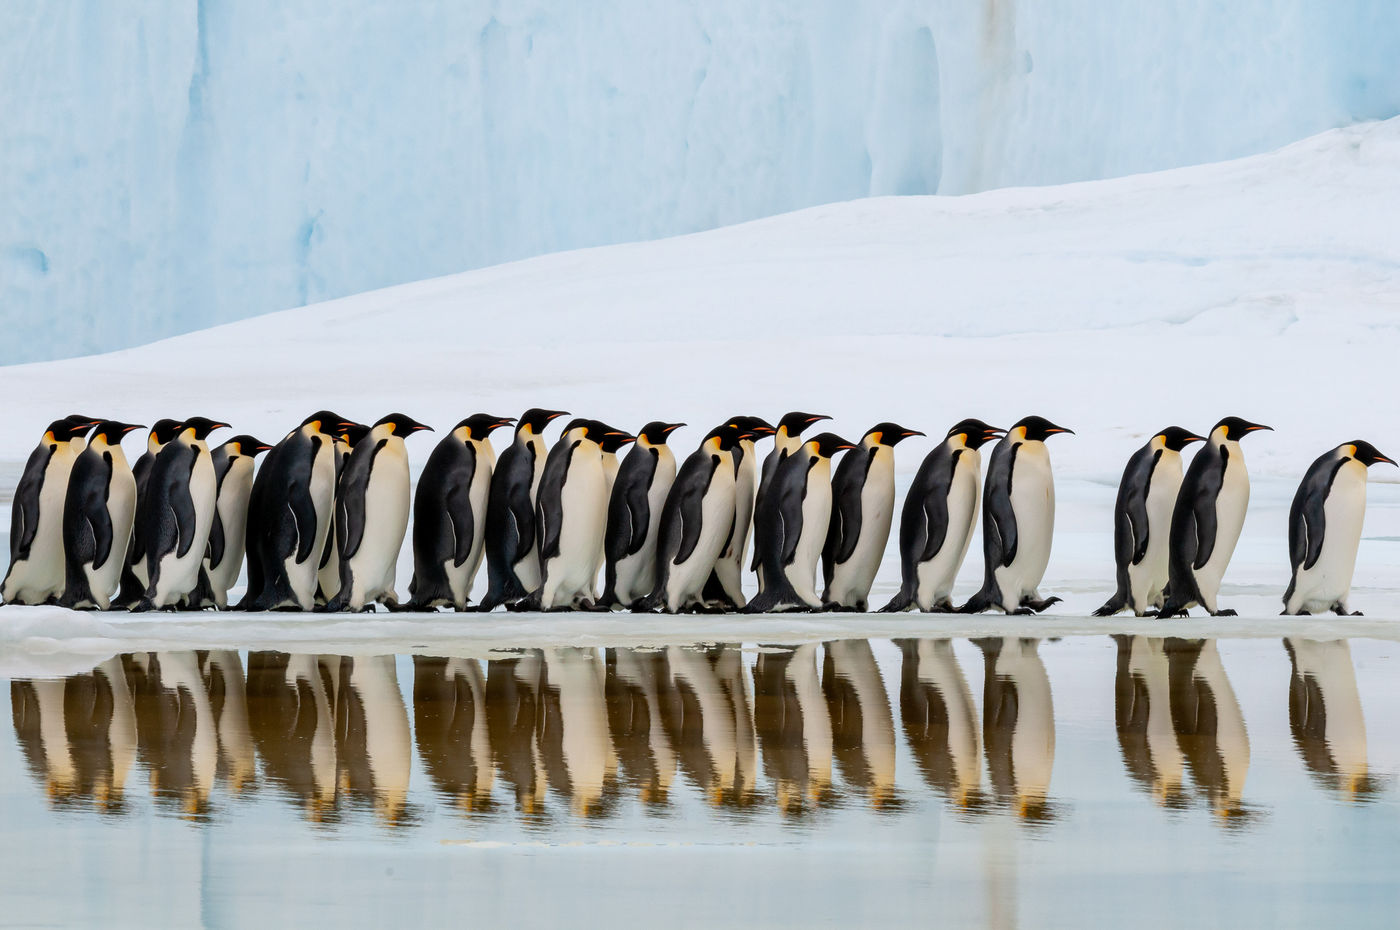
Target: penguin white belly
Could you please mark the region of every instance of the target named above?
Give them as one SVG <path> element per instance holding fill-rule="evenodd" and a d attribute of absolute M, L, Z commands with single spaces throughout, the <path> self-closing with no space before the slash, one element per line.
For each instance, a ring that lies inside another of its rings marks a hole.
<path fill-rule="evenodd" d="M 714 472 L 701 504 L 701 530 L 698 542 L 685 562 L 671 565 L 668 573 L 666 594 L 667 608 L 674 612 L 699 601 L 705 584 L 714 568 L 728 538 L 735 507 L 734 489 L 735 485 L 733 468 L 722 464 Z"/>
<path fill-rule="evenodd" d="M 734 524 L 732 536 L 717 560 L 714 570 L 721 585 L 737 606 L 742 607 L 746 601 L 743 591 L 742 578 L 744 559 L 751 531 L 756 489 L 756 451 L 752 442 L 744 441 L 745 455 L 738 468 L 735 483 L 735 505 Z"/>
<path fill-rule="evenodd" d="M 972 538 L 980 500 L 980 464 L 975 457 L 969 462 L 966 451 L 960 458 L 951 484 L 947 500 L 948 526 L 943 544 L 933 558 L 919 564 L 917 570 L 918 587 L 916 593 L 916 603 L 920 610 L 928 611 L 936 604 L 946 601 L 950 598 L 956 576 L 965 559 Z"/>
<path fill-rule="evenodd" d="M 1242 528 L 1250 494 L 1248 476 L 1242 459 L 1237 450 L 1227 463 L 1220 490 L 1216 500 L 1217 531 L 1214 547 L 1206 564 L 1194 574 L 1205 608 L 1213 614 L 1216 610 L 1216 602 L 1222 578 L 1231 558 Z"/>
<path fill-rule="evenodd" d="M 578 457 L 590 454 L 577 449 L 561 493 L 560 506 L 561 510 L 558 554 L 549 560 L 547 577 L 541 605 L 546 609 L 570 606 L 590 593 L 594 578 L 594 558 L 598 538 L 605 532 L 607 499 L 604 494 L 605 478 L 600 455 L 592 453 L 594 461 L 580 461 Z"/>
<path fill-rule="evenodd" d="M 1128 566 L 1132 608 L 1139 616 L 1150 607 L 1161 606 L 1163 592 L 1169 577 L 1170 528 L 1172 513 L 1182 480 L 1180 455 L 1164 453 L 1151 476 L 1146 503 L 1148 544 L 1145 555 L 1140 563 Z"/>
<path fill-rule="evenodd" d="M 65 585 L 65 553 L 62 534 L 63 515 L 67 490 L 76 454 L 70 451 L 68 445 L 61 444 L 50 459 L 39 495 L 39 518 L 37 530 L 31 545 L 28 559 L 12 566 L 5 596 L 8 601 L 18 600 L 30 604 L 39 604 L 52 595 L 60 595 Z"/>
<path fill-rule="evenodd" d="M 312 463 L 310 493 L 316 517 L 316 527 L 297 527 L 298 533 L 315 533 L 309 557 L 297 564 L 295 548 L 284 560 L 284 570 L 300 609 L 310 611 L 315 605 L 318 570 L 331 524 L 334 500 L 335 470 L 333 453 L 330 444 L 325 444 L 318 450 Z"/>
<path fill-rule="evenodd" d="M 1036 595 L 1048 563 L 1052 545 L 1055 505 L 1053 477 L 1048 453 L 1042 443 L 1023 443 L 1017 451 L 1012 481 L 1011 504 L 1015 516 L 1018 542 L 1015 557 L 1010 565 L 997 568 L 995 574 L 1003 599 L 1003 605 L 1008 611 L 1017 609 L 1023 597 Z"/>
<path fill-rule="evenodd" d="M 189 491 L 194 505 L 195 521 L 192 544 L 183 556 L 178 554 L 178 545 L 159 559 L 159 571 L 153 603 L 156 608 L 175 605 L 196 587 L 211 528 L 217 493 L 217 483 L 211 457 L 207 450 L 201 449 L 195 459 L 189 477 Z"/>
<path fill-rule="evenodd" d="M 808 473 L 807 492 L 802 504 L 803 523 L 792 563 L 785 568 L 789 582 L 800 598 L 811 607 L 821 607 L 821 602 L 815 590 L 817 562 L 829 528 L 831 507 L 829 464 L 826 459 L 816 465 Z"/>
<path fill-rule="evenodd" d="M 381 598 L 394 599 L 394 586 L 397 562 L 407 527 L 410 503 L 408 462 L 401 443 L 392 441 L 380 449 L 374 459 L 371 476 L 365 490 L 363 536 L 358 549 L 349 562 L 353 584 L 350 600 L 351 609 L 358 609 Z"/>
<path fill-rule="evenodd" d="M 664 456 L 658 463 L 647 497 L 649 517 L 646 538 L 638 552 L 619 561 L 616 566 L 615 594 L 623 604 L 629 604 L 651 593 L 656 581 L 656 557 L 661 517 L 666 497 L 674 481 L 676 470 L 673 458 L 668 462 Z"/>
<path fill-rule="evenodd" d="M 869 468 L 861 493 L 862 520 L 858 539 L 850 558 L 834 567 L 830 593 L 832 601 L 843 606 L 865 608 L 872 584 L 881 562 L 890 533 L 894 503 L 893 455 L 888 448 L 881 448 Z"/>
<path fill-rule="evenodd" d="M 228 592 L 237 581 L 244 561 L 248 504 L 253 476 L 252 464 L 237 461 L 231 467 L 220 490 L 216 507 L 223 533 L 224 551 L 220 565 L 210 568 L 209 577 L 216 604 L 221 608 L 227 606 Z"/>
<path fill-rule="evenodd" d="M 468 493 L 472 511 L 472 543 L 465 561 L 459 566 L 454 565 L 451 557 L 444 564 L 445 572 L 455 604 L 465 604 L 468 600 L 484 554 L 485 520 L 493 463 L 479 453 L 477 463 Z"/>
<path fill-rule="evenodd" d="M 1324 534 L 1322 548 L 1317 561 L 1311 568 L 1299 570 L 1292 601 L 1301 609 L 1313 613 L 1326 611 L 1337 605 L 1344 609 L 1348 598 L 1364 519 L 1366 496 L 1366 468 L 1354 459 L 1342 466 L 1335 475 L 1324 504 Z"/>
<path fill-rule="evenodd" d="M 135 482 L 129 468 L 124 469 L 114 462 L 114 469 L 110 483 L 107 509 L 112 528 L 111 550 L 103 566 L 95 567 L 90 563 L 84 567 L 90 589 L 99 607 L 104 610 L 109 608 L 111 595 L 117 590 L 132 531 L 136 496 Z"/>

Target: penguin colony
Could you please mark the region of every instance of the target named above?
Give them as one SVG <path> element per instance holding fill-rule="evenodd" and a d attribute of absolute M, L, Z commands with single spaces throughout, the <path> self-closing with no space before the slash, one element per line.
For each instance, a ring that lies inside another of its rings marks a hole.
<path fill-rule="evenodd" d="M 894 449 L 918 431 L 884 421 L 853 443 L 831 432 L 805 433 L 829 417 L 793 411 L 773 425 L 756 416 L 736 416 L 712 429 L 679 465 L 667 442 L 682 423 L 650 422 L 635 435 L 592 419 L 572 419 L 551 446 L 543 434 L 565 412 L 535 408 L 517 419 L 477 414 L 458 422 L 432 451 L 412 495 L 405 439 L 430 427 L 397 413 L 366 426 L 320 410 L 272 446 L 240 434 L 211 449 L 208 436 L 229 425 L 203 417 L 156 421 L 134 466 L 125 458 L 121 440 L 140 425 L 75 415 L 50 423 L 26 465 L 12 507 L 10 565 L 0 589 L 4 603 L 90 608 L 372 611 L 378 603 L 389 609 L 717 611 L 869 611 L 869 595 L 895 518 Z M 903 504 L 898 531 L 902 586 L 882 611 L 1039 613 L 1060 599 L 1038 593 L 1051 551 L 1056 498 L 1047 439 L 1073 431 L 1031 415 L 1004 430 L 970 418 L 957 423 L 922 461 Z M 1176 426 L 1159 431 L 1126 463 L 1114 510 L 1115 593 L 1094 615 L 1180 616 L 1197 604 L 1214 617 L 1234 614 L 1217 603 L 1220 585 L 1244 523 L 1250 487 L 1240 440 L 1267 426 L 1228 416 L 1203 437 Z M 1283 613 L 1352 612 L 1348 599 L 1364 514 L 1368 466 L 1393 461 L 1358 439 L 1323 454 L 1307 470 L 1291 506 L 1289 525 L 1290 578 Z M 952 602 L 953 585 L 981 510 L 984 583 L 960 608 Z M 403 605 L 395 595 L 396 562 L 411 520 L 414 570 Z M 758 594 L 746 601 L 742 582 L 751 540 Z M 513 423 L 514 437 L 497 459 L 490 436 Z M 471 593 L 484 560 L 488 590 L 474 606 Z M 228 597 L 247 562 L 247 589 L 236 603 Z M 1204 443 L 1184 472 L 1181 452 L 1192 443 Z M 979 450 L 994 442 L 984 478 Z M 774 440 L 760 465 L 758 442 Z"/>

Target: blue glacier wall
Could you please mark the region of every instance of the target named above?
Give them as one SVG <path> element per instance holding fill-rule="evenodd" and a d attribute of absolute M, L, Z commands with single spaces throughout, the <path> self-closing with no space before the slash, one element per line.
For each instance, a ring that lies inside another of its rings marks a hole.
<path fill-rule="evenodd" d="M 1109 176 L 1250 154 L 1350 121 L 1400 114 L 1400 4 L 1392 0 L 1165 0 L 1156 4 L 1071 0 L 617 0 L 601 3 L 519 0 L 127 0 L 120 3 L 40 0 L 0 5 L 0 327 L 0 363 L 94 352 L 353 292 L 556 250 L 693 231 L 824 202 L 880 194 L 954 193 Z"/>

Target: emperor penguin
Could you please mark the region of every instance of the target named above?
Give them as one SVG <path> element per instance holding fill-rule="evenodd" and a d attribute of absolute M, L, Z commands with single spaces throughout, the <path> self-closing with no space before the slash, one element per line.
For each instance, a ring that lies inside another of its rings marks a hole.
<path fill-rule="evenodd" d="M 528 609 L 559 610 L 594 607 L 591 596 L 596 575 L 596 550 L 605 532 L 608 504 L 601 443 L 607 438 L 631 441 L 633 436 L 596 420 L 576 419 L 567 425 L 561 438 L 549 452 L 537 495 L 536 524 L 538 528 L 541 571 L 540 588 L 521 605 Z"/>
<path fill-rule="evenodd" d="M 217 491 L 214 469 L 206 438 L 213 430 L 229 426 L 200 416 L 184 420 L 176 437 L 157 454 L 148 478 L 147 500 L 141 502 L 136 514 L 135 535 L 142 540 L 148 577 L 147 591 L 132 610 L 173 609 L 196 588 L 215 514 Z"/>
<path fill-rule="evenodd" d="M 832 512 L 822 558 L 825 589 L 822 596 L 823 604 L 830 609 L 864 612 L 868 610 L 868 597 L 888 540 L 894 508 L 894 447 L 909 437 L 926 435 L 891 422 L 881 422 L 866 432 L 856 449 L 843 457 L 832 481 Z"/>
<path fill-rule="evenodd" d="M 1358 440 L 1343 444 L 1316 459 L 1308 469 L 1292 502 L 1289 518 L 1289 543 L 1292 577 L 1283 598 L 1285 615 L 1308 614 L 1330 610 L 1339 615 L 1361 615 L 1350 611 L 1347 604 L 1364 517 L 1368 467 L 1378 463 L 1397 464 L 1366 441 Z"/>
<path fill-rule="evenodd" d="M 832 419 L 828 416 L 795 411 L 784 414 L 774 432 L 774 447 L 764 459 L 755 498 L 754 512 L 756 516 L 761 507 L 779 464 L 802 445 L 801 437 L 804 431 L 815 423 Z M 765 589 L 762 563 L 756 549 L 750 567 L 756 573 L 760 593 Z"/>
<path fill-rule="evenodd" d="M 156 456 L 164 445 L 174 439 L 180 427 L 180 421 L 168 418 L 161 418 L 152 425 L 148 434 L 146 449 L 137 459 L 132 468 L 136 491 L 137 511 L 145 494 L 150 471 Z M 114 607 L 129 608 L 139 601 L 145 591 L 148 579 L 146 574 L 145 555 L 133 531 L 126 555 L 126 562 L 121 574 L 120 588 L 117 596 L 112 602 Z"/>
<path fill-rule="evenodd" d="M 411 610 L 430 610 L 447 605 L 460 612 L 467 609 L 473 584 L 483 556 L 487 502 L 496 456 L 489 437 L 494 430 L 514 423 L 515 419 L 478 413 L 461 420 L 435 447 L 419 477 L 414 498 L 413 535 L 414 573 L 409 586 Z"/>
<path fill-rule="evenodd" d="M 1050 456 L 1044 443 L 1051 435 L 1073 432 L 1038 416 L 1029 416 L 1015 424 L 992 451 L 984 487 L 983 542 L 985 566 L 984 585 L 960 610 L 970 614 L 994 608 L 1009 614 L 1037 614 L 1058 601 L 1057 597 L 1041 599 L 1037 590 L 1047 566 L 1052 545 L 1055 502 Z"/>
<path fill-rule="evenodd" d="M 322 606 L 340 591 L 340 561 L 338 545 L 333 527 L 328 535 L 317 573 L 317 587 L 316 604 Z M 349 422 L 342 422 L 335 427 L 334 444 L 335 479 L 333 487 L 338 490 L 345 463 L 356 444 L 368 434 L 371 427 L 365 424 Z"/>
<path fill-rule="evenodd" d="M 1168 545 L 1172 512 L 1182 480 L 1183 470 L 1181 452 L 1189 443 L 1206 441 L 1185 428 L 1173 426 L 1159 432 L 1130 457 L 1120 483 L 1114 511 L 1114 543 L 1117 572 L 1117 587 L 1114 595 L 1093 614 L 1098 617 L 1111 616 L 1128 607 L 1139 617 L 1161 607 L 1169 572 Z"/>
<path fill-rule="evenodd" d="M 398 412 L 380 418 L 363 439 L 356 444 L 346 463 L 336 491 L 334 527 L 340 559 L 340 588 L 325 606 L 326 612 L 361 611 L 380 601 L 391 609 L 399 607 L 394 589 L 397 560 L 407 529 L 410 506 L 410 477 L 405 438 L 419 431 L 432 431 L 430 427 Z"/>
<path fill-rule="evenodd" d="M 323 410 L 310 416 L 271 448 L 255 476 L 249 500 L 247 528 L 248 587 L 238 609 L 255 610 L 311 610 L 315 605 L 318 566 L 332 525 L 335 480 L 334 441 L 337 425 L 347 421 L 330 411 Z"/>
<path fill-rule="evenodd" d="M 52 422 L 28 459 L 15 492 L 11 509 L 10 565 L 0 590 L 4 603 L 40 605 L 64 592 L 66 570 L 63 534 L 63 511 L 71 472 L 85 442 L 83 438 L 96 421 L 77 423 L 65 419 Z"/>
<path fill-rule="evenodd" d="M 760 417 L 741 415 L 729 420 L 746 433 L 733 449 L 735 476 L 735 515 L 733 527 L 703 594 L 708 605 L 735 610 L 742 609 L 746 602 L 742 582 L 743 566 L 750 538 L 758 479 L 757 440 L 776 434 L 776 428 Z"/>
<path fill-rule="evenodd" d="M 919 467 L 904 501 L 900 526 L 901 589 L 880 612 L 901 612 L 915 607 L 924 612 L 955 612 L 951 597 L 955 578 L 965 559 L 975 525 L 981 493 L 981 447 L 1006 432 L 972 417 L 952 426 L 944 440 L 927 455 Z"/>
<path fill-rule="evenodd" d="M 236 584 L 243 565 L 246 548 L 246 525 L 256 457 L 272 447 L 250 435 L 242 434 L 224 442 L 211 452 L 216 482 L 216 506 L 204 567 L 207 584 L 208 603 L 199 603 L 200 607 L 212 606 L 220 610 L 228 609 L 228 591 Z"/>
<path fill-rule="evenodd" d="M 613 488 L 620 466 L 616 453 L 626 444 L 635 442 L 635 437 L 619 430 L 617 435 L 606 435 L 600 443 L 604 477 L 605 500 L 610 502 Z M 599 537 L 594 561 L 593 576 L 595 580 L 590 590 L 589 598 L 596 603 L 599 599 L 596 586 L 596 579 L 605 562 L 605 533 Z"/>
<path fill-rule="evenodd" d="M 485 527 L 485 552 L 488 574 L 488 590 L 480 605 L 482 612 L 517 601 L 539 588 L 540 576 L 535 503 L 547 456 L 547 448 L 542 433 L 552 420 L 568 415 L 565 411 L 530 408 L 518 419 L 512 444 L 503 451 L 493 472 L 488 499 Z"/>
<path fill-rule="evenodd" d="M 659 609 L 672 613 L 703 606 L 703 591 L 729 535 L 733 521 L 735 476 L 733 465 L 733 451 L 746 431 L 731 422 L 711 430 L 697 449 L 686 458 L 669 490 L 662 510 L 657 544 L 655 581 L 651 594 L 634 604 L 637 610 Z"/>
<path fill-rule="evenodd" d="M 639 433 L 635 443 L 621 464 L 610 495 L 605 536 L 604 588 L 600 605 L 628 608 L 651 592 L 655 581 L 657 544 L 664 502 L 676 476 L 677 468 L 674 454 L 667 444 L 671 434 L 686 424 L 651 421 Z"/>
<path fill-rule="evenodd" d="M 111 597 L 117 588 L 132 530 L 136 501 L 135 482 L 121 446 L 121 438 L 141 425 L 109 420 L 97 424 L 86 447 L 77 457 L 70 476 L 63 513 L 63 539 L 66 564 L 66 585 L 59 603 L 68 608 L 109 609 Z"/>
<path fill-rule="evenodd" d="M 1218 610 L 1217 600 L 1220 584 L 1242 529 L 1250 493 L 1249 479 L 1238 440 L 1251 433 L 1272 428 L 1229 416 L 1218 423 L 1209 434 L 1208 445 L 1196 454 L 1187 472 L 1174 504 L 1169 539 L 1169 579 L 1163 605 L 1157 615 L 1163 619 L 1185 614 L 1189 607 L 1199 603 L 1213 616 L 1235 616 L 1235 610 Z"/>
<path fill-rule="evenodd" d="M 762 499 L 755 515 L 755 554 L 760 560 L 766 582 L 757 596 L 746 605 L 746 612 L 757 613 L 786 610 L 821 609 L 822 603 L 815 591 L 817 561 L 826 540 L 831 516 L 832 500 L 830 460 L 837 452 L 855 449 L 854 445 L 829 431 L 805 441 L 776 468 L 767 494 Z"/>

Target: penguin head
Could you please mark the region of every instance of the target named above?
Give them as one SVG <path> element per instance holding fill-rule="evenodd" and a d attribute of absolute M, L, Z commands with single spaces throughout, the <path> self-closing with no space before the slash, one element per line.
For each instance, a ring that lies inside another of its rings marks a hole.
<path fill-rule="evenodd" d="M 337 442 L 343 442 L 352 448 L 371 431 L 371 427 L 366 424 L 343 421 L 331 427 L 327 427 L 328 431 L 332 432 Z"/>
<path fill-rule="evenodd" d="M 706 436 L 701 447 L 708 447 L 713 451 L 719 451 L 726 452 L 734 449 L 746 433 L 744 429 L 732 421 L 728 421 L 710 431 Z"/>
<path fill-rule="evenodd" d="M 602 428 L 601 435 L 598 436 L 597 441 L 605 453 L 615 453 L 624 446 L 635 441 L 636 437 L 622 430 L 615 429 L 604 424 L 597 424 Z M 588 438 L 594 438 L 592 428 Z"/>
<path fill-rule="evenodd" d="M 975 450 L 988 443 L 1005 435 L 1006 430 L 991 426 L 976 418 L 967 418 L 954 425 L 946 435 L 945 440 L 961 435 L 963 444 L 970 449 Z"/>
<path fill-rule="evenodd" d="M 1024 418 L 1013 425 L 1010 432 L 1014 434 L 1019 433 L 1022 438 L 1028 441 L 1038 441 L 1043 442 L 1052 435 L 1064 433 L 1073 434 L 1073 431 L 1059 426 L 1040 416 L 1033 415 Z"/>
<path fill-rule="evenodd" d="M 825 458 L 829 458 L 841 451 L 854 449 L 856 445 L 831 432 L 822 432 L 811 438 L 804 443 L 804 447 L 810 452 Z"/>
<path fill-rule="evenodd" d="M 777 430 L 782 432 L 787 436 L 794 437 L 799 436 L 814 423 L 831 419 L 831 416 L 813 414 L 802 412 L 789 412 L 780 419 Z"/>
<path fill-rule="evenodd" d="M 150 428 L 147 447 L 149 451 L 154 452 L 158 451 L 160 447 L 173 440 L 180 430 L 181 422 L 168 418 L 163 418 L 156 421 Z"/>
<path fill-rule="evenodd" d="M 331 411 L 323 409 L 305 418 L 300 425 L 301 428 L 311 427 L 310 432 L 317 432 L 333 434 L 337 431 L 338 425 L 344 422 L 344 418 Z"/>
<path fill-rule="evenodd" d="M 1363 465 L 1368 467 L 1375 464 L 1382 463 L 1397 465 L 1395 461 L 1384 455 L 1370 443 L 1363 440 L 1354 440 L 1343 445 L 1342 449 L 1345 453 L 1350 446 L 1349 454 Z"/>
<path fill-rule="evenodd" d="M 657 446 L 664 445 L 672 432 L 686 425 L 682 423 L 669 423 L 661 421 L 652 421 L 645 425 L 638 435 L 640 441 L 644 441 L 646 445 Z"/>
<path fill-rule="evenodd" d="M 517 435 L 523 433 L 528 434 L 532 433 L 539 434 L 555 419 L 568 415 L 566 411 L 553 410 L 538 408 L 531 408 L 524 413 L 517 422 L 516 431 Z"/>
<path fill-rule="evenodd" d="M 740 440 L 754 441 L 776 434 L 776 427 L 759 417 L 744 415 L 730 417 L 726 422 L 738 427 L 741 432 Z"/>
<path fill-rule="evenodd" d="M 193 431 L 193 437 L 197 440 L 204 440 L 213 431 L 220 428 L 228 428 L 229 424 L 199 416 L 188 418 L 181 423 L 179 432 L 184 433 L 188 431 Z"/>
<path fill-rule="evenodd" d="M 75 423 L 66 418 L 51 422 L 45 432 L 41 443 L 68 442 L 86 435 L 94 424 L 90 422 Z"/>
<path fill-rule="evenodd" d="M 479 441 L 488 438 L 495 429 L 515 423 L 515 418 L 501 417 L 478 413 L 470 416 L 462 420 L 454 426 L 453 431 L 465 430 L 465 437 Z"/>
<path fill-rule="evenodd" d="M 878 424 L 871 428 L 864 434 L 863 439 L 873 445 L 881 445 L 892 447 L 912 436 L 925 436 L 923 432 L 908 429 L 891 422 L 886 421 Z"/>
<path fill-rule="evenodd" d="M 1256 431 L 1265 430 L 1273 431 L 1271 427 L 1251 422 L 1234 416 L 1224 418 L 1215 425 L 1211 432 L 1211 440 L 1222 441 L 1238 441 L 1248 434 Z"/>
<path fill-rule="evenodd" d="M 373 429 L 382 429 L 390 435 L 402 438 L 420 431 L 432 431 L 432 427 L 417 421 L 403 413 L 392 413 L 381 418 L 373 424 Z M 344 420 L 340 425 L 346 427 L 357 425 Z"/>
<path fill-rule="evenodd" d="M 1169 451 L 1180 452 L 1190 443 L 1207 441 L 1203 438 L 1190 431 L 1178 426 L 1171 426 L 1156 434 L 1153 439 L 1160 439 L 1163 447 Z"/>
<path fill-rule="evenodd" d="M 102 438 L 108 445 L 118 445 L 127 434 L 135 430 L 145 428 L 140 424 L 133 424 L 112 420 L 106 420 L 98 423 L 92 434 L 92 439 Z"/>
<path fill-rule="evenodd" d="M 263 452 L 269 451 L 272 447 L 247 434 L 240 434 L 224 442 L 221 448 L 234 455 L 240 455 L 252 458 Z"/>

